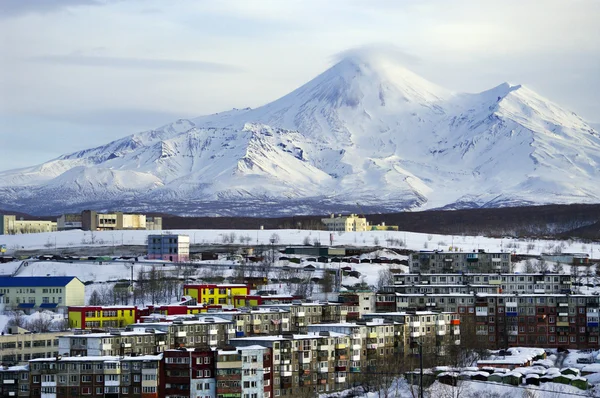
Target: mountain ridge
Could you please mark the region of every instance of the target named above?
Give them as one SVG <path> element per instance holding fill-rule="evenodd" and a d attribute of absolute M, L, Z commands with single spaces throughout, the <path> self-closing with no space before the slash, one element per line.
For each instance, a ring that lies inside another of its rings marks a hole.
<path fill-rule="evenodd" d="M 444 208 L 491 207 L 555 203 L 596 203 L 599 197 L 600 136 L 587 122 L 522 85 L 504 83 L 478 94 L 454 93 L 427 81 L 383 54 L 351 55 L 292 92 L 262 107 L 238 109 L 191 119 L 181 119 L 153 130 L 136 133 L 101 146 L 67 154 L 37 166 L 0 172 L 0 206 L 35 214 L 51 211 L 112 206 L 189 214 L 231 214 L 241 210 L 235 202 L 246 203 L 252 215 L 318 212 L 337 206 L 343 208 L 357 203 L 377 211 Z"/>

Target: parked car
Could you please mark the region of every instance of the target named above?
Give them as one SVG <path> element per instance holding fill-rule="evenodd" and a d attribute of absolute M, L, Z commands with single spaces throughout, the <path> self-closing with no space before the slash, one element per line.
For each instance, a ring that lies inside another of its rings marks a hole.
<path fill-rule="evenodd" d="M 577 361 L 578 364 L 592 364 L 594 363 L 594 359 L 590 357 L 586 357 L 582 358 L 578 358 Z"/>

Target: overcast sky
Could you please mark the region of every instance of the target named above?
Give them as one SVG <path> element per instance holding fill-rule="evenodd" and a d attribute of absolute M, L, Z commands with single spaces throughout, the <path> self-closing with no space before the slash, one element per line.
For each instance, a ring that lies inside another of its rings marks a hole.
<path fill-rule="evenodd" d="M 351 48 L 375 44 L 393 45 L 406 54 L 406 66 L 429 80 L 455 91 L 478 92 L 506 82 L 525 85 L 591 121 L 600 121 L 600 1 L 596 0 L 452 0 L 381 0 L 377 1 L 331 0 L 216 1 L 87 0 L 0 0 L 0 170 L 37 164 L 69 152 L 102 144 L 129 134 L 157 127 L 179 118 L 189 118 L 234 108 L 257 107 L 290 92 L 333 64 L 336 54 Z"/>

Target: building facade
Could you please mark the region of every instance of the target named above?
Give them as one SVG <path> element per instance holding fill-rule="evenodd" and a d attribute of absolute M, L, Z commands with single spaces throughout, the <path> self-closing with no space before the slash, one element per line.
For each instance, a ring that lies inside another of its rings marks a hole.
<path fill-rule="evenodd" d="M 41 220 L 29 220 L 17 219 L 15 215 L 0 215 L 0 235 L 11 235 L 35 233 L 52 232 L 57 230 L 57 224 L 56 222 Z"/>
<path fill-rule="evenodd" d="M 186 284 L 184 287 L 184 295 L 192 297 L 198 304 L 209 305 L 228 305 L 233 306 L 235 303 L 234 297 L 238 296 L 245 296 L 249 294 L 249 289 L 248 285 L 242 284 Z"/>
<path fill-rule="evenodd" d="M 150 222 L 148 222 L 147 216 L 142 214 L 128 214 L 120 212 L 108 213 L 101 213 L 90 210 L 84 210 L 81 214 L 81 229 L 88 231 L 100 231 L 123 230 L 145 230 L 149 229 L 153 230 L 162 228 L 162 217 L 152 217 Z"/>
<path fill-rule="evenodd" d="M 511 255 L 507 252 L 493 252 L 488 253 L 483 250 L 469 252 L 451 251 L 423 251 L 410 255 L 409 268 L 410 273 L 482 273 L 492 273 L 497 272 L 508 273 L 512 272 Z"/>
<path fill-rule="evenodd" d="M 327 231 L 338 231 L 345 232 L 356 231 L 358 232 L 363 231 L 367 231 L 369 227 L 367 221 L 365 217 L 361 217 L 355 214 L 346 215 L 344 216 L 339 214 L 336 218 L 334 214 L 330 214 L 332 215 L 328 218 L 321 219 L 321 221 L 325 226 Z"/>
<path fill-rule="evenodd" d="M 149 355 L 161 352 L 167 348 L 168 338 L 166 332 L 151 329 L 135 330 L 130 328 L 123 330 L 116 330 L 106 333 L 81 333 L 64 335 L 58 338 L 58 352 L 60 355 L 73 356 L 103 356 L 118 355 L 122 356 L 127 355 Z"/>
<path fill-rule="evenodd" d="M 68 309 L 69 328 L 80 329 L 124 328 L 128 325 L 136 322 L 137 306 L 70 306 Z"/>
<path fill-rule="evenodd" d="M 174 262 L 189 262 L 189 248 L 190 240 L 188 235 L 148 235 L 148 250 L 147 259 L 155 259 Z"/>
<path fill-rule="evenodd" d="M 68 277 L 46 276 L 44 277 L 0 277 L 0 305 L 6 310 L 20 310 L 27 312 L 42 310 L 46 310 L 67 313 L 67 306 L 74 306 L 83 305 L 85 299 L 84 290 L 84 284 L 76 277 Z"/>
<path fill-rule="evenodd" d="M 0 355 L 1 363 L 6 365 L 25 364 L 31 359 L 55 357 L 59 353 L 59 337 L 64 335 L 69 332 L 60 332 L 32 333 L 22 328 L 13 326 L 7 328 L 6 333 L 0 335 Z"/>
<path fill-rule="evenodd" d="M 122 397 L 156 398 L 165 396 L 161 390 L 162 380 L 162 354 L 130 357 L 110 356 L 65 357 L 39 359 L 30 361 L 29 366 L 30 375 L 29 380 L 29 396 L 33 398 L 70 398 L 90 396 L 115 398 Z"/>

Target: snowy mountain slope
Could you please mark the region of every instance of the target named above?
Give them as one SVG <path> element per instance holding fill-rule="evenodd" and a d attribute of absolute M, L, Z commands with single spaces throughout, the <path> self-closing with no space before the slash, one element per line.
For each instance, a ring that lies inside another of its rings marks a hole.
<path fill-rule="evenodd" d="M 526 87 L 505 83 L 479 94 L 452 93 L 415 75 L 384 54 L 371 54 L 347 57 L 314 79 L 280 99 L 256 109 L 239 109 L 189 120 L 180 120 L 155 130 L 135 134 L 99 147 L 65 155 L 36 167 L 0 172 L 0 207 L 36 213 L 43 211 L 82 208 L 86 206 L 139 208 L 182 213 L 209 211 L 221 214 L 235 212 L 262 214 L 322 212 L 337 204 L 345 208 L 360 204 L 371 209 L 448 208 L 553 203 L 598 202 L 600 194 L 599 154 L 600 137 L 592 127 L 576 115 L 545 99 Z"/>

